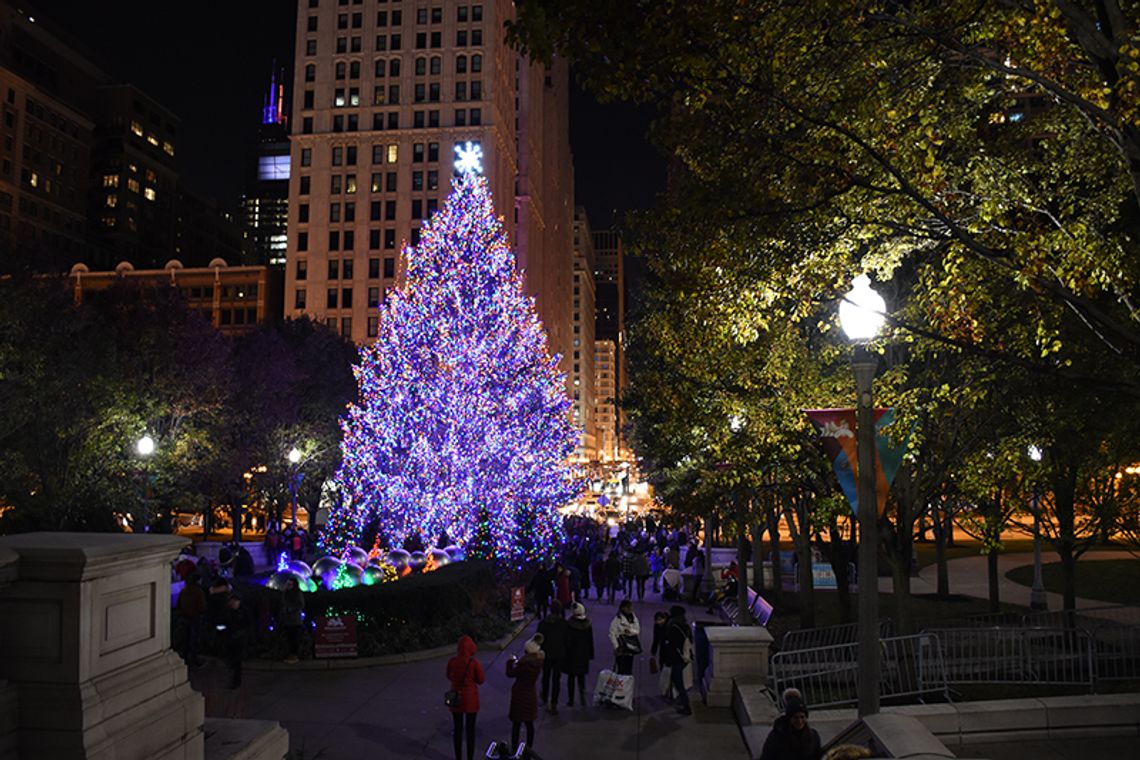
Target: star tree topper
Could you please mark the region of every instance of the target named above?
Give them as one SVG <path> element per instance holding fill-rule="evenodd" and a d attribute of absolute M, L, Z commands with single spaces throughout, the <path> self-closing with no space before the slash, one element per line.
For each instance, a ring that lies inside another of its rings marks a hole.
<path fill-rule="evenodd" d="M 483 154 L 481 147 L 478 143 L 473 143 L 469 141 L 461 145 L 457 144 L 454 149 L 456 154 L 454 168 L 461 174 L 482 174 L 483 170 L 482 162 Z"/>

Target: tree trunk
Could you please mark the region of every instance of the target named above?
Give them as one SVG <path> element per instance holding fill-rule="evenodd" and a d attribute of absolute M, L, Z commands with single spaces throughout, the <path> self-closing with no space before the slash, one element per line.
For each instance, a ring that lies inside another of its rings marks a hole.
<path fill-rule="evenodd" d="M 893 594 L 896 622 L 897 635 L 909 635 L 913 633 L 913 618 L 911 610 L 911 603 L 909 561 L 900 560 L 893 563 Z"/>
<path fill-rule="evenodd" d="M 1066 541 L 1060 541 L 1056 547 L 1057 552 L 1061 561 L 1063 585 L 1063 610 L 1076 610 L 1076 557 L 1071 544 Z"/>
<path fill-rule="evenodd" d="M 998 553 L 996 549 L 991 548 L 987 556 L 987 571 L 989 594 L 990 611 L 996 613 L 1000 611 L 999 576 L 998 571 Z"/>
<path fill-rule="evenodd" d="M 951 513 L 949 511 L 944 515 L 945 524 L 944 528 L 945 538 L 945 545 L 947 548 L 951 548 L 955 546 L 954 532 L 954 525 Z"/>
<path fill-rule="evenodd" d="M 828 536 L 831 547 L 830 552 L 830 563 L 836 578 L 837 586 L 837 593 L 840 609 L 841 622 L 846 623 L 852 622 L 852 616 L 849 567 L 851 553 L 849 548 L 850 544 L 843 539 L 836 519 L 833 514 L 828 527 Z"/>
<path fill-rule="evenodd" d="M 752 540 L 752 544 L 753 580 L 752 587 L 758 594 L 763 594 L 765 590 L 763 575 L 763 539 L 764 531 L 763 527 L 760 523 L 756 523 L 751 526 Z"/>
<path fill-rule="evenodd" d="M 932 528 L 935 544 L 937 587 L 936 591 L 938 596 L 943 599 L 949 596 L 949 588 L 948 569 L 946 553 L 946 544 L 945 525 L 940 514 L 943 510 L 935 503 L 932 518 Z"/>
<path fill-rule="evenodd" d="M 785 516 L 793 541 L 798 559 L 798 576 L 801 628 L 815 628 L 814 594 L 812 568 L 812 556 L 806 499 L 798 498 L 785 511 Z"/>
<path fill-rule="evenodd" d="M 768 509 L 767 514 L 770 550 L 773 566 L 772 603 L 779 605 L 783 599 L 782 576 L 779 552 L 779 516 L 774 501 L 772 506 Z"/>
<path fill-rule="evenodd" d="M 233 542 L 241 542 L 242 530 L 242 499 L 239 495 L 231 499 L 232 538 Z"/>
<path fill-rule="evenodd" d="M 738 578 L 737 582 L 738 598 L 738 612 L 737 621 L 738 625 L 747 626 L 754 625 L 748 602 L 748 553 L 746 545 L 746 531 L 743 512 L 741 509 L 738 513 L 738 529 L 737 552 Z"/>

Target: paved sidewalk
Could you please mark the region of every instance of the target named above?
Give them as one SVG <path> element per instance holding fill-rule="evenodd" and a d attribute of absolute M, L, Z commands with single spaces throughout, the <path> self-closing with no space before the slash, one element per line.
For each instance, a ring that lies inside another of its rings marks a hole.
<path fill-rule="evenodd" d="M 452 717 L 443 704 L 443 693 L 449 688 L 444 673 L 448 656 L 420 662 L 349 670 L 246 671 L 242 689 L 235 692 L 224 691 L 219 663 L 195 673 L 195 686 L 207 694 L 207 714 L 278 720 L 289 730 L 291 749 L 305 749 L 305 760 L 348 758 L 412 758 L 452 760 Z M 653 613 L 670 605 L 656 600 L 634 604 L 642 626 L 642 642 L 646 653 L 636 662 L 637 695 L 635 711 L 589 707 L 565 708 L 565 687 L 557 717 L 542 712 L 536 724 L 536 750 L 543 760 L 577 760 L 581 758 L 746 758 L 748 752 L 729 708 L 705 708 L 695 687 L 690 693 L 695 714 L 681 717 L 656 691 L 657 676 L 648 673 L 648 650 L 651 642 Z M 480 688 L 477 757 L 481 757 L 491 739 L 510 740 L 510 726 L 506 717 L 512 680 L 505 676 L 505 662 L 536 629 L 535 622 L 502 653 L 479 652 L 477 656 L 487 670 L 487 682 Z M 594 627 L 597 656 L 586 685 L 591 695 L 599 669 L 612 666 L 612 651 L 606 635 L 617 606 L 586 601 Z M 708 620 L 702 609 L 690 607 L 690 616 Z"/>
<path fill-rule="evenodd" d="M 947 564 L 951 593 L 985 599 L 989 599 L 987 557 L 982 555 L 951 559 Z M 1030 588 L 1008 579 L 1005 574 L 1015 568 L 1033 564 L 1033 553 L 999 554 L 998 564 L 999 582 L 999 597 L 1001 601 L 1029 607 Z M 937 565 L 931 565 L 922 569 L 918 578 L 912 579 L 912 593 L 935 593 L 937 586 Z M 1121 550 L 1098 550 L 1086 552 L 1077 563 L 1102 560 L 1125 559 L 1135 559 L 1134 554 Z M 1110 602 L 1080 598 L 1076 599 L 1076 608 L 1082 609 L 1117 606 Z M 1047 592 L 1046 596 L 1049 610 L 1063 610 L 1063 599 L 1062 594 Z M 1053 551 L 1042 548 L 1042 565 L 1060 561 L 1059 556 Z M 891 578 L 880 578 L 881 590 L 890 591 L 892 587 Z"/>

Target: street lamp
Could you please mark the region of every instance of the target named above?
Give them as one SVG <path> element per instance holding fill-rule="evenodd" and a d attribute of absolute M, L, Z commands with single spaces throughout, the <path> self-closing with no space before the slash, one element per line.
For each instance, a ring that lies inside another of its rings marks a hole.
<path fill-rule="evenodd" d="M 142 518 L 143 532 L 149 531 L 151 516 L 148 494 L 149 490 L 149 474 L 144 463 L 140 463 L 139 471 L 140 475 Z M 149 434 L 145 434 L 136 441 L 135 446 L 136 453 L 144 460 L 150 457 L 155 452 L 155 441 Z"/>
<path fill-rule="evenodd" d="M 857 393 L 856 420 L 858 522 L 860 530 L 858 550 L 858 623 L 859 661 L 857 673 L 858 713 L 860 717 L 879 713 L 880 700 L 879 681 L 880 673 L 877 550 L 877 496 L 876 492 L 873 405 L 873 380 L 877 362 L 865 345 L 877 335 L 884 321 L 885 302 L 871 287 L 869 277 L 861 275 L 855 278 L 851 291 L 844 296 L 839 308 L 839 317 L 842 329 L 855 345 L 852 361 Z"/>
<path fill-rule="evenodd" d="M 155 443 L 152 437 L 147 434 L 145 434 L 136 441 L 136 450 L 139 455 L 143 457 L 148 457 L 155 451 Z"/>
<path fill-rule="evenodd" d="M 1033 516 L 1034 562 L 1034 572 L 1029 604 L 1032 611 L 1046 611 L 1048 607 L 1046 594 L 1043 583 L 1042 572 L 1040 530 L 1040 519 L 1039 503 L 1036 479 L 1034 479 L 1031 500 L 1031 505 Z M 1043 452 L 1038 446 L 1030 444 L 1027 449 L 1028 456 L 1035 463 L 1041 463 L 1043 456 Z"/>
<path fill-rule="evenodd" d="M 291 523 L 295 531 L 297 527 L 297 493 L 302 476 L 297 467 L 301 460 L 302 454 L 295 446 L 288 452 L 287 459 L 290 464 L 289 485 L 291 496 Z"/>

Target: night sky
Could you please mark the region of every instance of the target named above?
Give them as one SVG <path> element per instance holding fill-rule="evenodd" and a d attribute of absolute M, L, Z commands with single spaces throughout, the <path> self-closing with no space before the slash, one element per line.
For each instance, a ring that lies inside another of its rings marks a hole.
<path fill-rule="evenodd" d="M 37 3 L 42 18 L 64 29 L 86 48 L 86 53 L 120 80 L 135 84 L 180 117 L 177 163 L 185 182 L 194 190 L 235 207 L 246 180 L 262 103 L 274 62 L 285 67 L 290 83 L 297 0 L 239 0 L 231 3 L 163 2 L 129 0 L 101 3 L 88 0 L 55 0 Z M 575 87 L 571 102 L 571 144 L 575 156 L 576 204 L 586 206 L 593 227 L 602 228 L 620 220 L 625 211 L 648 207 L 664 184 L 664 161 L 645 139 L 651 112 L 621 104 L 602 106 Z"/>

